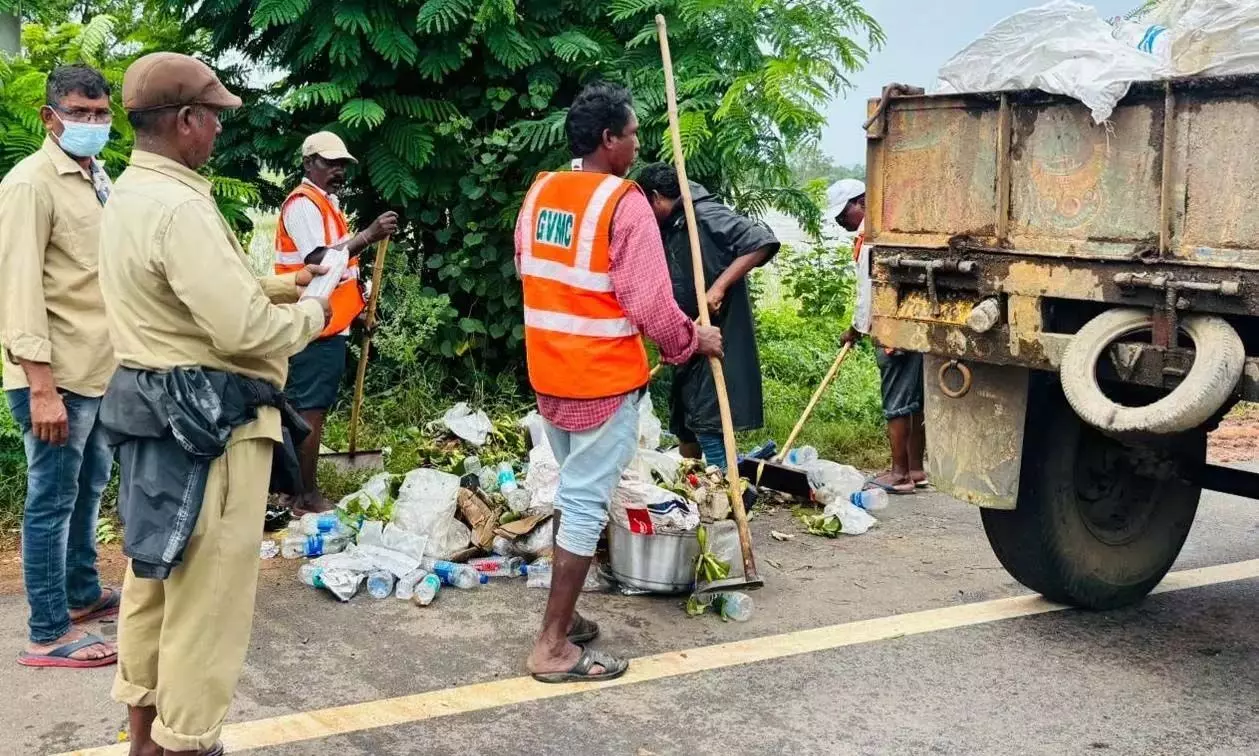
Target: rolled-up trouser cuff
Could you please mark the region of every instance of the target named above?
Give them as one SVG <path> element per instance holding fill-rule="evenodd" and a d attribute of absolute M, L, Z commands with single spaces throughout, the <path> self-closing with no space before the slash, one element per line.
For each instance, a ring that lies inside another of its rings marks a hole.
<path fill-rule="evenodd" d="M 160 710 L 157 717 L 152 726 L 151 735 L 153 741 L 167 751 L 193 751 L 202 752 L 210 750 L 218 741 L 222 728 L 222 722 L 215 725 L 211 730 L 199 735 L 187 735 L 174 732 L 163 723 Z"/>
<path fill-rule="evenodd" d="M 562 514 L 558 533 L 555 540 L 557 546 L 572 554 L 582 557 L 594 557 L 599 540 L 608 521 L 608 513 L 605 507 L 582 505 L 565 505 L 557 501 L 557 507 Z"/>
<path fill-rule="evenodd" d="M 139 707 L 151 707 L 156 705 L 156 694 L 154 690 L 139 686 L 124 680 L 120 671 L 115 677 L 111 692 L 111 697 L 114 701 L 128 706 Z"/>

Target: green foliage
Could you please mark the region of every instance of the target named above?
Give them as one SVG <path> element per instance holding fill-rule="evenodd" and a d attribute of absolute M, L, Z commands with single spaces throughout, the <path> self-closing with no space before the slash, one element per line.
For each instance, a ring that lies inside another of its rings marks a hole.
<path fill-rule="evenodd" d="M 177 19 L 159 13 L 156 4 L 145 0 L 108 0 L 91 4 L 91 14 L 73 2 L 40 2 L 23 4 L 22 55 L 12 58 L 0 57 L 0 174 L 7 173 L 15 164 L 38 149 L 46 134 L 38 113 L 45 100 L 45 83 L 49 72 L 58 65 L 83 62 L 100 70 L 112 87 L 114 117 L 111 139 L 101 156 L 108 172 L 115 178 L 127 165 L 135 137 L 121 106 L 122 79 L 127 66 L 140 55 L 159 50 L 172 50 L 205 56 L 209 52 L 204 35 L 187 32 Z M 229 172 L 221 176 L 216 164 L 205 169 L 214 184 L 214 196 L 224 214 L 239 233 L 246 234 L 252 226 L 245 211 L 263 199 L 257 187 L 249 181 L 257 178 Z M 229 124 L 234 116 L 224 115 Z M 232 72 L 225 72 L 230 83 Z"/>
<path fill-rule="evenodd" d="M 775 261 L 787 291 L 800 306 L 802 311 L 811 316 L 840 320 L 849 319 L 855 292 L 855 271 L 850 244 L 821 244 L 802 250 L 787 246 L 780 252 Z"/>
<path fill-rule="evenodd" d="M 566 0 L 207 0 L 196 4 L 162 0 L 169 11 L 184 14 L 189 26 L 207 30 L 217 49 L 239 50 L 250 62 L 277 70 L 286 76 L 257 101 L 274 109 L 260 122 L 238 118 L 226 123 L 223 137 L 235 150 L 219 162 L 220 173 L 252 179 L 267 166 L 293 175 L 298 145 L 313 130 L 336 130 L 362 162 L 344 200 L 362 226 L 388 207 L 401 212 L 406 274 L 424 281 L 383 304 L 387 327 L 418 339 L 408 348 L 382 331 L 387 359 L 410 363 L 423 355 L 460 363 L 499 366 L 518 361 L 523 334 L 520 289 L 513 263 L 515 217 L 524 193 L 537 173 L 567 165 L 564 125 L 567 106 L 584 83 L 597 78 L 623 83 L 635 90 L 645 160 L 668 158 L 662 67 L 652 25 L 655 12 L 668 15 L 681 101 L 683 142 L 692 175 L 748 213 L 782 209 L 812 231 L 819 222 L 818 193 L 795 178 L 788 159 L 795 147 L 818 137 L 827 100 L 848 88 L 847 74 L 862 67 L 868 50 L 883 43 L 883 32 L 856 0 L 613 0 L 606 4 Z"/>
<path fill-rule="evenodd" d="M 824 192 L 826 187 L 838 180 L 849 178 L 854 178 L 864 181 L 867 175 L 864 164 L 848 165 L 848 166 L 837 164 L 834 159 L 822 152 L 817 142 L 810 142 L 799 146 L 789 157 L 789 164 L 794 175 L 798 181 L 807 185 L 818 181 L 820 190 Z"/>

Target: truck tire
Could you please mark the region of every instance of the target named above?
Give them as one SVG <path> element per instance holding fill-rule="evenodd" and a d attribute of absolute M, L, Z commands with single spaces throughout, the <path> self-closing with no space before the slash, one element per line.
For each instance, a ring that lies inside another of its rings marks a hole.
<path fill-rule="evenodd" d="M 1060 369 L 1063 390 L 1072 408 L 1089 425 L 1113 435 L 1172 435 L 1200 428 L 1227 402 L 1241 379 L 1246 355 L 1242 340 L 1232 326 L 1218 317 L 1195 315 L 1181 318 L 1180 329 L 1193 341 L 1195 353 L 1193 365 L 1179 386 L 1158 401 L 1144 406 L 1123 406 L 1105 395 L 1098 381 L 1096 367 L 1112 343 L 1126 336 L 1152 328 L 1151 311 L 1129 308 L 1117 308 L 1105 312 L 1086 324 L 1073 338 L 1064 353 Z"/>
<path fill-rule="evenodd" d="M 1028 429 L 1037 428 L 1036 437 L 1025 443 L 1019 495 L 1015 510 L 982 509 L 983 525 L 994 552 L 1007 571 L 1022 584 L 1053 601 L 1077 607 L 1100 610 L 1126 606 L 1139 601 L 1159 583 L 1179 556 L 1195 516 L 1202 487 L 1188 480 L 1206 458 L 1206 435 L 1196 430 L 1153 446 L 1124 443 L 1087 426 L 1069 409 L 1056 385 L 1037 391 L 1048 400 L 1029 403 L 1036 417 L 1029 417 Z"/>

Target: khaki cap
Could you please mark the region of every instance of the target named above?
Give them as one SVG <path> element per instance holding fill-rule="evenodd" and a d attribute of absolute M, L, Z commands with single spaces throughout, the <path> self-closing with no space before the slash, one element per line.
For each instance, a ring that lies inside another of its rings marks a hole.
<path fill-rule="evenodd" d="M 343 140 L 333 132 L 323 131 L 312 134 L 305 139 L 302 146 L 302 157 L 318 156 L 327 160 L 348 160 L 357 164 L 357 159 L 349 152 Z"/>
<path fill-rule="evenodd" d="M 190 56 L 168 52 L 159 52 L 143 56 L 130 65 L 124 74 L 123 87 L 123 105 L 126 110 L 135 112 L 190 105 L 201 105 L 225 109 L 235 109 L 241 106 L 242 100 L 227 89 L 208 65 Z"/>

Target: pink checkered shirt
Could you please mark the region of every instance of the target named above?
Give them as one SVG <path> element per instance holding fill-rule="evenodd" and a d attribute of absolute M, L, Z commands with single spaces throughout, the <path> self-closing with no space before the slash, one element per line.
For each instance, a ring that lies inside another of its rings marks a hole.
<path fill-rule="evenodd" d="M 614 213 L 610 241 L 610 275 L 614 292 L 627 317 L 645 337 L 657 344 L 663 361 L 670 364 L 683 364 L 694 355 L 699 344 L 695 324 L 679 309 L 672 296 L 672 286 L 659 229 L 649 202 L 640 191 L 631 191 L 624 196 Z M 627 395 L 595 399 L 570 399 L 537 394 L 538 411 L 548 422 L 566 431 L 579 432 L 602 426 L 621 406 Z M 515 234 L 517 271 L 520 266 L 522 236 L 528 232 L 518 221 Z"/>

